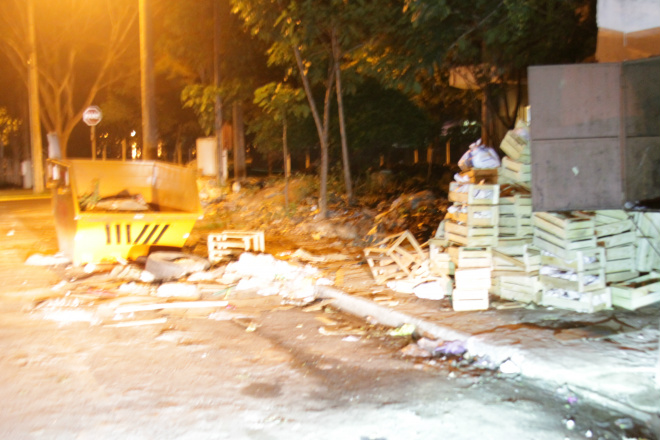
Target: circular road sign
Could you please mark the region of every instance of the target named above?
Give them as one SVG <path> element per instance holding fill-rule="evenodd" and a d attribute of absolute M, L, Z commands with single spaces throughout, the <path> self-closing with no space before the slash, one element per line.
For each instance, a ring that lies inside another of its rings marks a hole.
<path fill-rule="evenodd" d="M 102 114 L 101 109 L 97 106 L 90 106 L 84 110 L 82 118 L 85 123 L 89 126 L 94 126 L 98 124 L 102 119 Z"/>

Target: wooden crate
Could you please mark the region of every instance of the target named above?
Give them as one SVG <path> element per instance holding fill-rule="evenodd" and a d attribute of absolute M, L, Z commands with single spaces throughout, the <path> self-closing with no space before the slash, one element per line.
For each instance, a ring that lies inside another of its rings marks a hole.
<path fill-rule="evenodd" d="M 451 182 L 450 185 L 448 199 L 453 202 L 455 202 L 472 205 L 497 205 L 499 202 L 499 185 L 492 185 L 486 184 L 482 185 L 478 184 L 463 184 L 456 182 Z"/>
<path fill-rule="evenodd" d="M 562 242 L 563 246 L 549 241 L 535 231 L 532 242 L 534 246 L 543 251 L 545 251 L 567 260 L 574 260 L 577 256 L 577 251 L 596 247 L 596 238 L 594 237 L 590 239 L 573 242 Z"/>
<path fill-rule="evenodd" d="M 470 183 L 479 184 L 497 184 L 498 180 L 499 168 L 479 169 L 472 168 L 468 170 L 460 172 L 460 176 L 465 179 Z"/>
<path fill-rule="evenodd" d="M 494 270 L 518 271 L 530 273 L 536 272 L 540 269 L 541 263 L 541 256 L 539 251 L 525 245 L 520 253 L 516 252 L 515 248 L 513 248 L 513 254 L 507 247 L 497 247 L 492 249 L 493 259 L 493 266 Z"/>
<path fill-rule="evenodd" d="M 505 285 L 501 285 L 494 289 L 494 293 L 503 299 L 516 302 L 540 304 L 542 299 L 542 290 L 528 290 L 513 288 L 510 286 Z"/>
<path fill-rule="evenodd" d="M 479 247 L 472 247 L 452 246 L 446 249 L 451 259 L 458 268 L 465 268 L 492 267 L 492 255 L 490 249 Z"/>
<path fill-rule="evenodd" d="M 577 250 L 573 259 L 565 259 L 551 255 L 543 254 L 540 259 L 542 265 L 552 266 L 563 269 L 578 272 L 582 272 L 596 270 L 604 268 L 606 264 L 605 249 L 600 247 L 595 247 L 590 249 Z"/>
<path fill-rule="evenodd" d="M 460 301 L 467 300 L 474 300 L 489 299 L 489 289 L 462 289 L 457 287 L 453 289 L 452 294 L 452 299 Z"/>
<path fill-rule="evenodd" d="M 585 239 L 595 237 L 595 224 L 593 219 L 570 213 L 548 213 L 538 212 L 533 214 L 532 224 L 538 230 L 549 236 L 553 236 L 564 242 L 569 241 Z"/>
<path fill-rule="evenodd" d="M 522 186 L 523 188 L 530 189 L 531 177 L 531 165 L 517 161 L 505 156 L 502 160 L 502 166 L 500 170 L 500 175 Z"/>
<path fill-rule="evenodd" d="M 632 221 L 628 219 L 625 220 L 617 221 L 616 222 L 596 224 L 596 236 L 599 238 L 607 236 L 615 235 L 630 231 L 635 227 Z"/>
<path fill-rule="evenodd" d="M 465 290 L 486 290 L 490 289 L 492 283 L 491 276 L 491 268 L 457 268 L 454 274 L 456 289 Z"/>
<path fill-rule="evenodd" d="M 636 271 L 623 271 L 625 272 L 606 273 L 606 283 L 609 284 L 622 282 L 630 280 L 636 278 L 640 276 L 640 272 Z"/>
<path fill-rule="evenodd" d="M 390 236 L 373 246 L 365 248 L 363 252 L 368 263 L 373 276 L 377 284 L 384 284 L 389 280 L 405 278 L 410 276 L 414 270 L 418 269 L 427 258 L 426 254 L 412 234 L 408 230 L 404 232 Z"/>
<path fill-rule="evenodd" d="M 633 244 L 628 244 L 626 245 L 618 246 L 607 248 L 605 248 L 605 254 L 606 260 L 617 260 L 626 258 L 630 258 L 634 260 L 636 255 L 636 246 Z"/>
<path fill-rule="evenodd" d="M 445 235 L 448 240 L 463 246 L 473 247 L 484 246 L 493 246 L 497 243 L 498 235 L 498 226 L 486 227 L 469 226 L 450 221 L 445 222 Z"/>
<path fill-rule="evenodd" d="M 592 313 L 611 308 L 612 304 L 612 300 L 610 288 L 606 288 L 594 291 L 584 292 L 580 293 L 576 292 L 569 292 L 563 291 L 568 295 L 557 295 L 561 289 L 553 289 L 544 287 L 543 291 L 541 304 L 548 307 L 554 307 L 562 309 L 572 310 L 577 312 Z"/>
<path fill-rule="evenodd" d="M 566 271 L 566 273 L 571 273 L 575 279 L 567 279 L 556 276 L 545 275 L 542 268 L 539 277 L 543 287 L 563 289 L 579 292 L 584 292 L 598 290 L 604 288 L 606 285 L 605 273 L 604 268 L 593 270 L 588 270 L 581 272 L 576 272 Z M 596 281 L 589 282 L 593 277 L 597 277 Z"/>
<path fill-rule="evenodd" d="M 627 212 L 622 210 L 599 210 L 595 212 L 595 219 L 596 225 L 600 225 L 604 224 L 613 223 L 623 220 L 629 219 L 629 216 Z"/>
<path fill-rule="evenodd" d="M 634 310 L 660 301 L 660 273 L 652 272 L 650 274 L 627 281 L 622 283 L 614 284 L 610 286 L 612 293 L 612 301 L 613 305 L 630 310 Z"/>
<path fill-rule="evenodd" d="M 487 295 L 485 298 L 473 299 L 456 299 L 455 295 L 457 290 L 454 290 L 452 297 L 452 306 L 454 311 L 470 311 L 487 310 L 489 307 L 489 299 Z M 486 295 L 488 294 L 488 291 L 485 291 Z M 459 291 L 459 297 L 461 294 Z"/>
<path fill-rule="evenodd" d="M 217 262 L 230 255 L 248 251 L 265 252 L 265 246 L 264 231 L 259 231 L 224 230 L 224 232 L 209 234 L 207 241 L 209 260 L 213 263 Z"/>
<path fill-rule="evenodd" d="M 432 275 L 441 276 L 449 276 L 454 274 L 455 269 L 455 265 L 450 256 L 449 253 L 444 252 L 445 248 L 434 245 L 431 240 L 429 243 L 429 270 Z"/>
<path fill-rule="evenodd" d="M 513 159 L 525 163 L 530 163 L 531 161 L 529 143 L 515 134 L 513 131 L 509 131 L 505 136 L 500 145 L 500 149 L 508 156 Z"/>
<path fill-rule="evenodd" d="M 607 248 L 625 245 L 637 242 L 637 237 L 635 231 L 629 231 L 621 233 L 615 235 L 603 236 L 597 238 L 598 245 Z"/>
<path fill-rule="evenodd" d="M 456 212 L 448 212 L 445 218 L 452 221 L 465 224 L 469 226 L 497 226 L 500 220 L 499 209 L 499 205 L 478 205 L 458 204 L 460 210 Z"/>

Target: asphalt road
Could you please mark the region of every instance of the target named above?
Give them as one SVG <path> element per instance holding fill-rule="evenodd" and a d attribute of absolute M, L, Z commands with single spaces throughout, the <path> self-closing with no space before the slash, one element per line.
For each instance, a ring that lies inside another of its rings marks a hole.
<path fill-rule="evenodd" d="M 227 295 L 229 306 L 219 309 L 148 311 L 125 317 L 147 325 L 120 327 L 112 322 L 115 301 L 132 301 L 106 285 L 83 284 L 61 286 L 56 272 L 22 264 L 32 253 L 55 253 L 56 242 L 48 200 L 0 202 L 0 235 L 3 239 L 0 273 L 5 281 L 0 291 L 0 438 L 15 439 L 382 439 L 620 439 L 631 434 L 623 417 L 572 400 L 560 391 L 544 392 L 518 379 L 507 378 L 454 359 L 422 360 L 404 357 L 400 351 L 409 339 L 388 335 L 388 330 L 343 314 L 322 303 L 304 307 L 283 304 L 278 296 Z"/>

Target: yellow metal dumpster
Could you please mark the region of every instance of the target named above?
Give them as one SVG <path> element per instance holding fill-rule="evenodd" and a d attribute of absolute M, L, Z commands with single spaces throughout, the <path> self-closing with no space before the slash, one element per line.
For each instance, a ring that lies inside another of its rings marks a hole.
<path fill-rule="evenodd" d="M 77 265 L 126 259 L 131 260 L 148 254 L 151 247 L 183 247 L 197 219 L 203 217 L 197 189 L 195 169 L 157 161 L 130 161 L 73 159 L 69 160 L 50 160 L 48 162 L 49 184 L 53 192 L 53 206 L 59 249 Z"/>

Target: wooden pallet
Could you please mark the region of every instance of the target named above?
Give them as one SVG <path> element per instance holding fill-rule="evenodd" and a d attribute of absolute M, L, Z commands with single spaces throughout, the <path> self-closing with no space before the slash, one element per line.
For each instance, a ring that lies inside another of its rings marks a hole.
<path fill-rule="evenodd" d="M 227 230 L 222 232 L 209 234 L 207 241 L 209 260 L 213 263 L 217 262 L 228 256 L 239 253 L 248 251 L 265 252 L 265 240 L 263 231 L 251 231 Z"/>
<path fill-rule="evenodd" d="M 368 263 L 373 276 L 377 284 L 384 284 L 388 281 L 396 279 L 406 278 L 412 275 L 414 271 L 420 268 L 423 263 L 427 258 L 426 255 L 417 241 L 409 231 L 404 232 L 390 236 L 373 246 L 365 248 L 363 252 Z"/>

